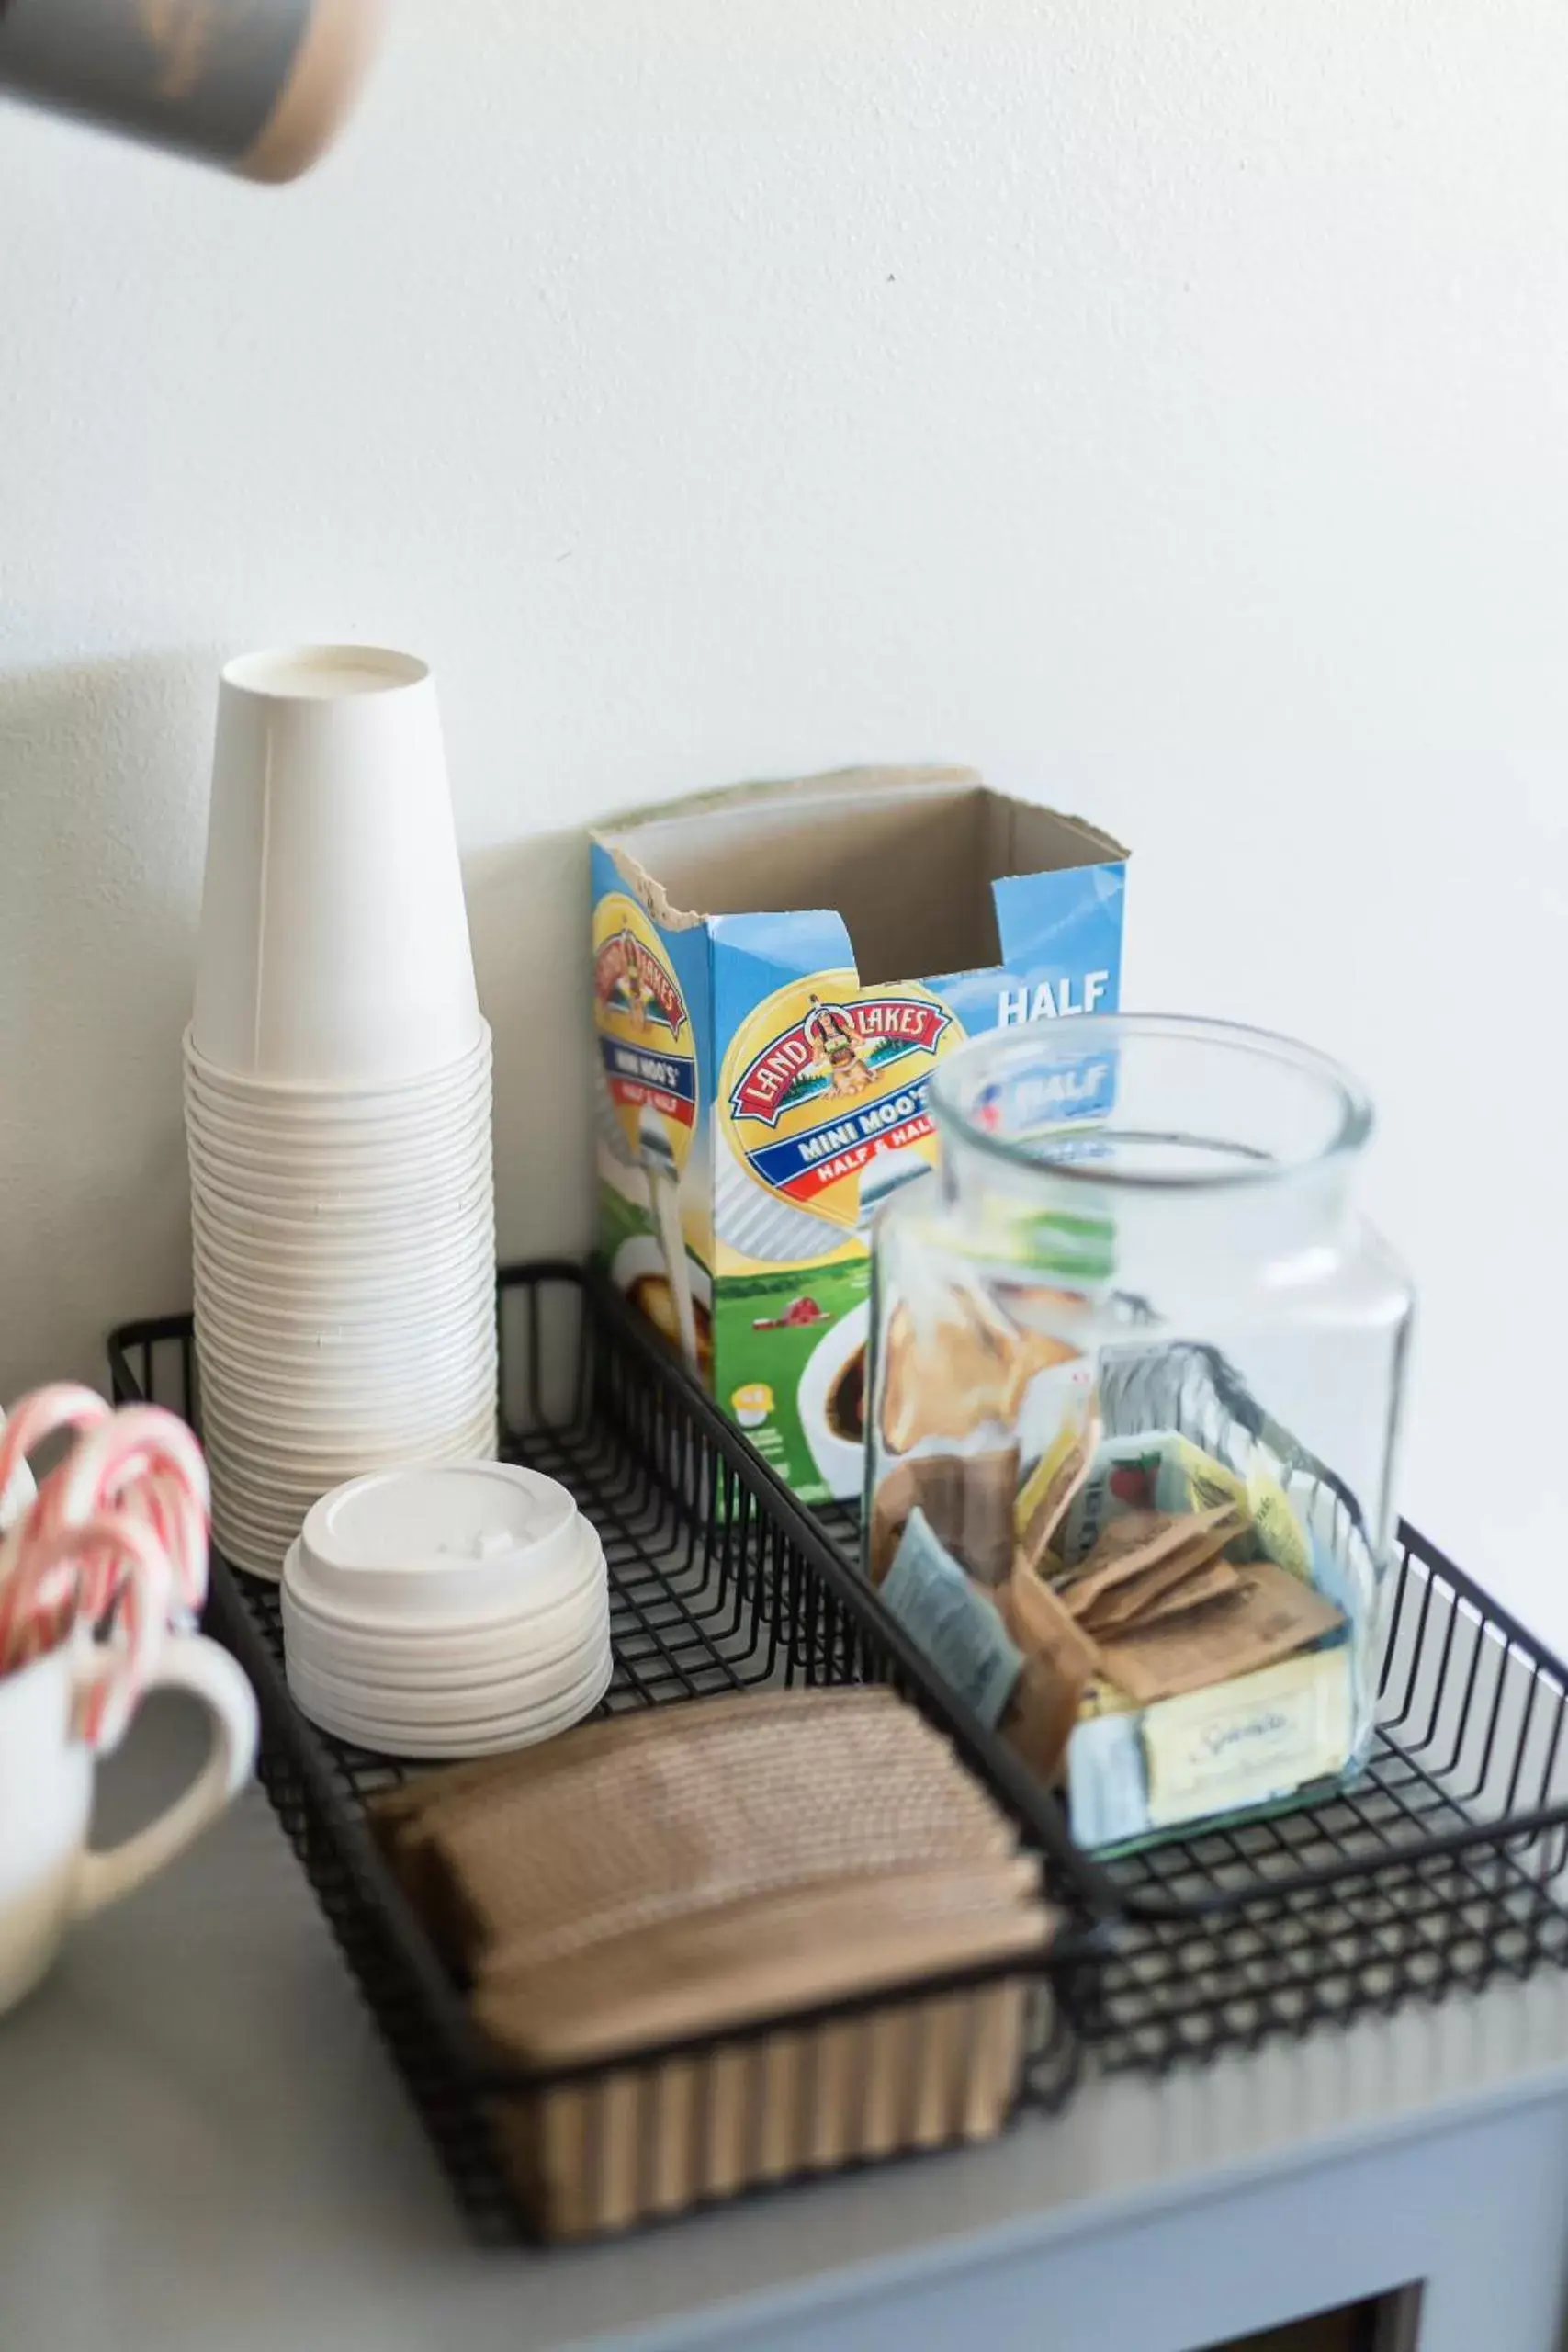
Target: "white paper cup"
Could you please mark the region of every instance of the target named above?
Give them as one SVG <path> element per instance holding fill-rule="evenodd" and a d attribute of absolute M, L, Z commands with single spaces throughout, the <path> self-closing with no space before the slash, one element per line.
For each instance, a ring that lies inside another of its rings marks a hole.
<path fill-rule="evenodd" d="M 325 1225 L 345 1229 L 400 1228 L 440 1224 L 480 1204 L 494 1187 L 489 1133 L 443 1156 L 404 1165 L 384 1164 L 355 1175 L 303 1169 L 294 1175 L 258 1170 L 254 1162 L 222 1163 L 192 1144 L 189 1153 L 193 1188 L 208 1204 L 225 1214 L 270 1219 L 282 1232 Z"/>
<path fill-rule="evenodd" d="M 471 1366 L 458 1364 L 423 1389 L 411 1384 L 402 1393 L 362 1385 L 336 1394 L 281 1376 L 276 1390 L 232 1378 L 220 1367 L 202 1366 L 204 1432 L 232 1453 L 243 1475 L 254 1481 L 292 1457 L 313 1461 L 322 1453 L 345 1454 L 356 1447 L 398 1445 L 417 1460 L 429 1442 L 446 1441 L 494 1414 L 495 1365 L 477 1357 Z M 357 1473 L 350 1465 L 333 1483 Z"/>
<path fill-rule="evenodd" d="M 199 1296 L 196 1335 L 205 1377 L 215 1378 L 243 1395 L 249 1385 L 270 1391 L 273 1403 L 296 1396 L 302 1405 L 333 1392 L 352 1394 L 355 1385 L 380 1397 L 410 1388 L 414 1395 L 494 1364 L 494 1340 L 477 1309 L 472 1318 L 423 1318 L 390 1324 L 380 1333 L 365 1326 L 301 1326 L 298 1330 L 226 1321 Z"/>
<path fill-rule="evenodd" d="M 319 1493 L 363 1472 L 427 1456 L 434 1449 L 448 1451 L 467 1438 L 477 1442 L 495 1421 L 493 1368 L 484 1368 L 477 1376 L 452 1384 L 436 1395 L 411 1391 L 405 1399 L 311 1399 L 304 1404 L 250 1394 L 234 1403 L 210 1380 L 204 1390 L 204 1430 L 248 1487 L 274 1490 L 281 1480 L 314 1478 Z"/>
<path fill-rule="evenodd" d="M 306 1315 L 330 1321 L 331 1302 L 368 1317 L 377 1306 L 413 1322 L 420 1309 L 434 1300 L 464 1298 L 466 1312 L 471 1296 L 494 1290 L 495 1273 L 493 1225 L 488 1218 L 444 1250 L 408 1252 L 369 1250 L 354 1253 L 324 1243 L 314 1250 L 289 1251 L 276 1244 L 246 1248 L 215 1236 L 203 1221 L 195 1226 L 193 1261 L 198 1290 L 204 1287 L 215 1304 L 247 1324 L 253 1309 L 258 1317 L 282 1314 L 295 1320 Z"/>
<path fill-rule="evenodd" d="M 466 1397 L 422 1424 L 329 1427 L 302 1419 L 299 1430 L 263 1452 L 252 1430 L 212 1408 L 209 1416 L 210 1442 L 222 1459 L 225 1487 L 234 1500 L 245 1494 L 256 1504 L 288 1501 L 310 1490 L 311 1501 L 350 1477 L 429 1457 L 471 1458 L 493 1452 L 494 1408 L 482 1401 Z"/>
<path fill-rule="evenodd" d="M 319 1480 L 326 1473 L 335 1485 L 346 1477 L 404 1462 L 425 1448 L 454 1446 L 466 1440 L 478 1442 L 493 1421 L 494 1409 L 477 1389 L 471 1394 L 456 1393 L 435 1411 L 379 1419 L 337 1420 L 324 1411 L 299 1416 L 298 1427 L 274 1436 L 264 1451 L 259 1430 L 276 1429 L 272 1408 L 261 1408 L 251 1421 L 223 1407 L 209 1391 L 204 1398 L 204 1423 L 212 1440 L 241 1470 L 259 1484 L 289 1478 Z"/>
<path fill-rule="evenodd" d="M 315 1213 L 298 1223 L 229 1202 L 201 1184 L 192 1187 L 193 1214 L 214 1245 L 236 1260 L 232 1269 L 238 1278 L 250 1266 L 262 1271 L 259 1278 L 270 1284 L 275 1265 L 298 1253 L 307 1258 L 341 1257 L 348 1272 L 362 1271 L 354 1261 L 378 1254 L 386 1264 L 389 1279 L 399 1279 L 493 1235 L 494 1193 L 487 1182 L 441 1206 L 435 1202 L 403 1218 L 365 1212 L 354 1216 Z"/>
<path fill-rule="evenodd" d="M 321 647 L 250 654 L 227 665 L 220 689 L 191 1042 L 203 1061 L 243 1078 L 299 1088 L 378 1087 L 400 1083 L 460 1061 L 479 1046 L 481 1029 L 434 686 L 424 663 L 403 654 L 367 648 Z"/>
<path fill-rule="evenodd" d="M 326 1261 L 304 1273 L 282 1261 L 263 1261 L 256 1280 L 242 1279 L 213 1261 L 201 1242 L 194 1269 L 197 1303 L 210 1331 L 221 1325 L 242 1345 L 271 1353 L 278 1343 L 316 1350 L 326 1344 L 355 1340 L 379 1350 L 402 1332 L 413 1345 L 421 1334 L 475 1334 L 495 1316 L 495 1268 L 489 1236 L 472 1249 L 416 1274 L 366 1274 L 362 1280 Z"/>
<path fill-rule="evenodd" d="M 303 1325 L 297 1330 L 227 1320 L 198 1294 L 196 1338 L 205 1376 L 215 1375 L 239 1391 L 251 1383 L 307 1404 L 312 1396 L 360 1387 L 378 1395 L 401 1390 L 443 1383 L 495 1363 L 495 1339 L 477 1298 L 472 1317 L 410 1318 L 378 1330 L 367 1326 Z"/>
<path fill-rule="evenodd" d="M 239 1075 L 208 1060 L 197 1049 L 188 1024 L 184 1038 L 185 1099 L 206 1114 L 265 1132 L 302 1136 L 381 1126 L 396 1128 L 437 1119 L 492 1079 L 492 1037 L 481 1017 L 478 1043 L 459 1058 L 396 1084 L 380 1086 L 289 1087 Z"/>
<path fill-rule="evenodd" d="M 197 1093 L 187 1080 L 182 1101 L 187 1130 L 216 1152 L 237 1156 L 286 1156 L 299 1163 L 335 1156 L 345 1160 L 378 1152 L 402 1158 L 434 1151 L 486 1127 L 494 1088 L 488 1060 L 464 1085 L 421 1105 L 418 1114 L 294 1120 L 214 1102 Z M 347 1098 L 321 1097 L 335 1102 Z"/>
<path fill-rule="evenodd" d="M 319 1286 L 273 1297 L 264 1311 L 247 1294 L 230 1291 L 198 1269 L 196 1281 L 198 1335 L 210 1354 L 239 1351 L 255 1371 L 288 1363 L 302 1369 L 318 1364 L 344 1371 L 352 1361 L 365 1373 L 402 1365 L 403 1360 L 424 1351 L 444 1352 L 461 1344 L 480 1345 L 494 1317 L 493 1269 L 487 1258 L 476 1261 L 473 1273 L 420 1293 L 394 1285 L 381 1302 L 348 1294 L 335 1295 Z"/>
<path fill-rule="evenodd" d="M 265 1323 L 225 1311 L 197 1288 L 197 1338 L 205 1371 L 231 1380 L 236 1387 L 248 1379 L 304 1396 L 320 1385 L 341 1387 L 349 1383 L 406 1385 L 411 1373 L 434 1382 L 493 1360 L 494 1343 L 488 1291 L 475 1290 L 472 1313 L 407 1314 L 378 1327 L 363 1319 Z"/>
<path fill-rule="evenodd" d="M 462 1421 L 476 1419 L 492 1405 L 497 1375 L 496 1357 L 479 1349 L 468 1354 L 456 1350 L 439 1366 L 427 1366 L 423 1380 L 416 1365 L 389 1364 L 370 1370 L 358 1367 L 316 1373 L 309 1366 L 295 1368 L 285 1362 L 259 1370 L 214 1351 L 197 1337 L 203 1400 L 219 1433 L 245 1442 L 261 1459 L 326 1443 L 342 1444 L 396 1438 L 412 1444 L 432 1431 L 445 1432 Z"/>
<path fill-rule="evenodd" d="M 329 1320 L 334 1302 L 347 1315 L 374 1321 L 378 1307 L 386 1317 L 412 1323 L 425 1306 L 446 1300 L 455 1315 L 459 1298 L 467 1315 L 475 1298 L 493 1294 L 495 1279 L 493 1229 L 489 1218 L 476 1221 L 475 1228 L 443 1249 L 396 1254 L 369 1249 L 354 1254 L 324 1243 L 313 1250 L 290 1251 L 276 1245 L 244 1247 L 215 1236 L 200 1215 L 196 1218 L 193 1256 L 197 1283 L 219 1306 L 247 1324 L 251 1317 Z"/>
<path fill-rule="evenodd" d="M 323 1236 L 296 1245 L 229 1235 L 199 1211 L 195 1220 L 194 1256 L 210 1288 L 242 1306 L 251 1292 L 257 1306 L 278 1302 L 297 1309 L 333 1291 L 367 1306 L 379 1299 L 393 1302 L 445 1286 L 448 1289 L 487 1276 L 493 1290 L 495 1274 L 493 1218 L 482 1215 L 441 1248 L 353 1247 Z"/>
<path fill-rule="evenodd" d="M 419 1137 L 386 1134 L 367 1127 L 360 1139 L 322 1144 L 276 1136 L 260 1140 L 240 1131 L 215 1135 L 186 1110 L 187 1148 L 192 1161 L 249 1189 L 269 1190 L 278 1181 L 298 1185 L 303 1179 L 331 1190 L 336 1185 L 355 1189 L 393 1180 L 403 1182 L 449 1168 L 452 1161 L 489 1152 L 491 1131 L 490 1097 L 486 1094 L 461 1115 Z"/>
<path fill-rule="evenodd" d="M 345 1446 L 339 1460 L 328 1465 L 294 1466 L 285 1462 L 259 1459 L 247 1448 L 233 1449 L 226 1436 L 215 1430 L 209 1447 L 214 1487 L 232 1519 L 246 1522 L 254 1532 L 268 1532 L 293 1520 L 290 1535 L 297 1534 L 304 1515 L 323 1497 L 362 1473 L 356 1465 L 364 1458 L 358 1447 Z M 494 1414 L 479 1416 L 446 1435 L 405 1441 L 390 1464 L 372 1467 L 403 1466 L 421 1462 L 436 1465 L 483 1462 L 494 1456 Z"/>
<path fill-rule="evenodd" d="M 474 1144 L 490 1132 L 491 1095 L 488 1082 L 417 1125 L 368 1121 L 311 1132 L 246 1124 L 214 1116 L 189 1099 L 185 1105 L 187 1135 L 202 1158 L 266 1172 L 335 1172 L 356 1175 L 384 1167 L 421 1166 Z"/>
<path fill-rule="evenodd" d="M 223 1489 L 220 1510 L 215 1502 L 214 1524 L 220 1548 L 229 1551 L 231 1543 L 265 1556 L 265 1574 L 280 1575 L 286 1556 L 298 1540 L 300 1527 L 321 1495 L 306 1489 L 288 1497 L 259 1500 L 242 1491 Z M 434 1462 L 454 1464 L 486 1458 L 479 1451 L 433 1456 Z"/>
<path fill-rule="evenodd" d="M 360 1347 L 308 1350 L 263 1337 L 244 1347 L 200 1317 L 196 1334 L 204 1393 L 247 1412 L 253 1419 L 265 1411 L 307 1417 L 357 1408 L 361 1419 L 383 1421 L 398 1405 L 423 1411 L 464 1386 L 496 1377 L 497 1353 L 492 1335 L 482 1331 L 435 1334 L 423 1341 L 393 1336 L 377 1351 Z"/>
<path fill-rule="evenodd" d="M 494 1197 L 486 1189 L 473 1199 L 455 1204 L 447 1216 L 433 1210 L 417 1224 L 382 1227 L 368 1218 L 335 1226 L 316 1219 L 296 1229 L 254 1212 L 233 1210 L 202 1191 L 192 1192 L 193 1224 L 211 1271 L 271 1293 L 280 1277 L 306 1287 L 312 1277 L 334 1273 L 387 1290 L 443 1270 L 450 1272 L 469 1256 L 493 1258 Z"/>

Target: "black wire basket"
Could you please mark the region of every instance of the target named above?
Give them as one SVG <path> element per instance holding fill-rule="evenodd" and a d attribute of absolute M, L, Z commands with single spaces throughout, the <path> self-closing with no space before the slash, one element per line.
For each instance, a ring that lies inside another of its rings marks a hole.
<path fill-rule="evenodd" d="M 610 1570 L 615 1671 L 604 1712 L 773 1685 L 887 1681 L 939 1724 L 1040 1853 L 1066 1925 L 1031 1984 L 1031 2034 L 1019 2105 L 1050 2111 L 1069 2096 L 1086 2068 L 1161 2071 L 1176 2064 L 1568 1961 L 1568 1915 L 1557 1898 L 1568 1855 L 1567 1677 L 1559 1663 L 1417 1533 L 1401 1529 L 1371 1761 L 1358 1781 L 1242 1824 L 1208 1828 L 1109 1864 L 1075 1849 L 1055 1797 L 945 1687 L 860 1576 L 853 1514 L 806 1510 L 601 1275 L 554 1263 L 504 1272 L 500 1289 L 504 1451 L 569 1485 L 600 1531 Z M 310 1726 L 288 1696 L 276 1591 L 215 1564 L 208 1627 L 234 1652 L 256 1686 L 263 1719 L 262 1778 L 475 2227 L 485 2236 L 517 2236 L 526 2221 L 495 2145 L 496 2102 L 531 2083 L 491 2059 L 367 1829 L 365 1801 L 415 1770 L 344 1745 Z M 116 1398 L 153 1397 L 200 1425 L 197 1377 L 189 1317 L 130 1326 L 109 1343 Z M 705 2044 L 683 2042 L 615 2069 L 625 2079 Z M 724 2046 L 755 2057 L 755 2098 L 765 2097 L 758 2037 L 727 2032 Z M 998 1973 L 973 1970 L 933 1989 L 976 1989 Z M 836 2019 L 865 2005 L 836 2004 L 812 2016 Z"/>
<path fill-rule="evenodd" d="M 955 1724 L 931 1672 L 850 1567 L 788 1499 L 776 1507 L 750 1448 L 693 1385 L 675 1375 L 659 1343 L 612 1288 L 571 1264 L 503 1271 L 499 1290 L 504 1453 L 567 1484 L 598 1528 L 609 1569 L 615 1672 L 601 1713 L 762 1688 L 874 1681 L 894 1686 L 934 1721 L 1017 1821 L 1027 1843 L 1047 1850 L 1047 1881 L 1081 1918 L 1067 1848 L 1028 1819 L 1028 1779 L 979 1725 Z M 536 2211 L 505 2157 L 508 2113 L 563 2085 L 585 2090 L 589 2170 L 602 2132 L 606 2167 L 624 2172 L 627 2103 L 646 2109 L 646 2171 L 660 2168 L 654 2095 L 660 2069 L 684 2059 L 725 2062 L 691 2072 L 740 2100 L 759 2141 L 768 2127 L 770 2023 L 671 2042 L 594 2065 L 533 2073 L 500 2064 L 485 2046 L 368 1829 L 366 1802 L 420 1770 L 321 1734 L 297 1711 L 286 1686 L 279 1593 L 215 1557 L 205 1628 L 233 1652 L 256 1689 L 262 1721 L 261 1778 L 478 2235 L 492 2241 L 536 2234 Z M 1004 1985 L 1022 1988 L 1027 2023 L 1021 2100 L 1049 2110 L 1071 2092 L 1080 2055 L 1077 2033 L 1043 1965 L 1011 1961 L 956 1971 L 908 1988 L 790 2013 L 792 2036 L 866 2018 L 918 2028 L 935 2003 L 981 2020 L 986 1993 Z M 118 1330 L 108 1347 L 115 1398 L 159 1401 L 199 1426 L 199 1385 L 190 1317 L 175 1317 Z M 936 2148 L 967 2138 L 962 2064 L 953 2073 L 950 2112 L 892 2120 L 891 2139 Z M 635 2178 L 621 2185 L 626 2215 L 641 2218 L 649 2202 Z M 807 2067 L 795 2095 L 808 2102 L 817 2095 Z M 711 2120 L 697 2112 L 690 2129 L 700 2144 Z"/>

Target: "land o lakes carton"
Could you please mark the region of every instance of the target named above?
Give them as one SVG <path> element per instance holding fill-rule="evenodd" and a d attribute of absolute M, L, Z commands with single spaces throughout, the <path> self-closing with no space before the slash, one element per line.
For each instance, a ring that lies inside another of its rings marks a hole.
<path fill-rule="evenodd" d="M 748 786 L 641 812 L 596 831 L 591 849 L 601 1253 L 615 1281 L 665 1331 L 766 1457 L 808 1503 L 860 1495 L 862 1480 L 871 1217 L 882 1198 L 936 1156 L 925 1091 L 934 1064 L 969 1036 L 1015 1023 L 1118 1006 L 1126 852 L 1090 824 L 998 795 L 964 769 L 857 770 L 785 784 Z"/>

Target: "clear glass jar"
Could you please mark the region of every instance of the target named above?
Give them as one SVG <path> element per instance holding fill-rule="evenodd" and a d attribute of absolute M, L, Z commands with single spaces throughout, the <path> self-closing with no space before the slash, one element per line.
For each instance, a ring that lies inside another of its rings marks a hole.
<path fill-rule="evenodd" d="M 1260 1032 L 1179 1018 L 1101 1014 L 987 1036 L 947 1058 L 931 1081 L 941 1166 L 893 1197 L 875 1229 L 865 1566 L 887 1601 L 967 1702 L 1048 1777 L 1066 1773 L 1074 1836 L 1091 1850 L 1117 1850 L 1216 1816 L 1265 1809 L 1356 1770 L 1370 1742 L 1411 1290 L 1401 1267 L 1356 1211 L 1353 1185 L 1372 1115 L 1357 1081 L 1310 1049 Z"/>

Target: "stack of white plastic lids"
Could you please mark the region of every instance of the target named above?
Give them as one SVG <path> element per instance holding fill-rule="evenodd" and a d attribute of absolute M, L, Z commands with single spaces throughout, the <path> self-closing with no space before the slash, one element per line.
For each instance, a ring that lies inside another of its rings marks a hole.
<path fill-rule="evenodd" d="M 536 1743 L 571 1726 L 599 1705 L 612 1675 L 607 1579 L 602 1545 L 566 1489 L 542 1475 L 509 1464 L 416 1465 L 352 1481 L 315 1504 L 284 1565 L 282 1601 L 288 1678 L 298 1705 L 321 1728 L 361 1747 L 412 1759 L 484 1756 Z"/>
<path fill-rule="evenodd" d="M 316 1498 L 359 1472 L 412 1460 L 468 1461 L 495 1453 L 496 1375 L 491 1035 L 479 1013 L 434 690 L 423 662 L 371 649 L 323 648 L 246 657 L 225 672 L 220 698 L 194 1014 L 186 1042 L 186 1106 L 192 1199 L 197 1347 L 218 1547 L 239 1566 L 272 1578 Z"/>

